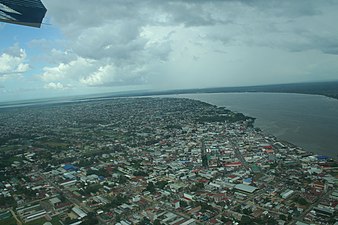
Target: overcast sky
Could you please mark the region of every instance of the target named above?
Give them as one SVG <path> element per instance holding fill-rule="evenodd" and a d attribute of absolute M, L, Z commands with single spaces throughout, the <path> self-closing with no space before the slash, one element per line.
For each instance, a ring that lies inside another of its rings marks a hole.
<path fill-rule="evenodd" d="M 33 98 L 145 89 L 149 90 L 252 85 L 317 81 L 338 80 L 338 1 L 304 0 L 264 0 L 233 1 L 229 0 L 110 0 L 42 0 L 48 11 L 44 22 L 51 25 L 44 25 L 39 29 L 0 23 L 0 101 L 29 98 Z"/>

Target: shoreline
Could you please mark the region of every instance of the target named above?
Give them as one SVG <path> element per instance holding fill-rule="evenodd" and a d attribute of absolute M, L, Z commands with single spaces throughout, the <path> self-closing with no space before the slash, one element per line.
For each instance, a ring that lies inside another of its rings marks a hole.
<path fill-rule="evenodd" d="M 212 103 L 204 98 L 205 99 L 199 98 L 194 98 L 189 94 L 185 95 L 185 94 L 181 95 L 174 96 L 172 97 L 177 97 L 177 96 L 201 101 L 219 107 L 224 107 L 234 112 L 237 112 L 242 113 L 247 116 L 249 116 L 255 118 L 254 125 L 255 128 L 259 128 L 265 135 L 271 135 L 280 141 L 286 142 L 287 143 L 293 146 L 309 153 L 313 155 L 324 156 L 330 157 L 332 159 L 336 161 L 338 161 L 338 157 L 336 153 L 335 152 L 329 153 L 331 152 L 321 152 L 319 149 L 318 152 L 314 150 L 309 150 L 307 146 L 302 146 L 299 142 L 298 144 L 293 142 L 293 141 L 288 140 L 286 137 L 282 137 L 273 132 L 269 131 L 265 129 L 261 126 L 257 125 L 257 120 L 258 120 L 263 123 L 265 123 L 263 117 L 263 119 L 251 114 L 248 114 L 248 112 L 243 112 L 243 110 L 235 109 L 226 105 L 224 105 L 220 103 L 219 104 L 212 102 Z M 213 93 L 199 94 L 203 96 L 203 95 L 222 94 L 250 94 L 254 93 L 259 94 L 269 94 L 271 93 L 261 92 L 260 93 L 254 92 L 238 93 L 240 92 L 236 93 Z M 291 94 L 299 95 L 298 93 L 293 93 Z M 275 94 L 282 94 L 280 93 L 272 93 Z M 286 94 L 290 94 L 291 93 L 284 93 Z M 307 94 L 301 94 L 304 95 L 309 95 Z M 315 96 L 319 96 L 317 95 L 312 95 Z M 318 147 L 314 147 L 312 148 L 316 148 Z"/>
<path fill-rule="evenodd" d="M 55 101 L 49 102 L 44 102 L 38 101 L 35 105 L 33 101 L 22 103 L 22 106 L 16 102 L 13 106 L 9 105 L 1 106 L 0 104 L 0 110 L 7 110 L 25 107 L 47 107 L 53 105 L 72 104 L 76 104 L 86 102 L 99 101 L 103 101 L 112 99 L 117 98 L 125 98 L 123 97 L 100 97 L 102 98 L 81 99 L 77 99 L 67 100 L 63 99 L 59 102 Z M 156 97 L 164 98 L 167 97 L 176 98 L 187 97 L 183 95 L 193 95 L 224 94 L 252 94 L 250 93 L 258 94 L 262 93 L 263 94 L 286 94 L 305 95 L 322 96 L 327 98 L 332 99 L 338 100 L 332 97 L 324 95 L 318 94 L 296 93 L 269 92 L 230 92 L 232 93 L 224 92 L 214 92 L 212 93 L 208 92 L 203 93 L 179 94 L 162 95 L 152 96 L 145 95 L 147 96 L 135 96 L 130 98 L 139 97 L 143 97 L 147 98 Z M 303 147 L 285 139 L 278 136 L 258 126 L 256 122 L 257 117 L 249 116 L 254 118 L 255 120 L 253 124 L 254 128 L 259 128 L 264 134 L 273 136 L 280 141 L 285 142 L 295 147 L 312 154 L 313 155 L 324 155 L 329 157 L 337 161 L 338 157 L 334 155 L 325 153 L 325 154 L 316 153 L 315 151 L 308 150 L 307 148 Z M 236 113 L 237 111 L 229 108 L 225 106 L 223 106 L 192 98 L 189 99 L 201 101 L 208 104 L 219 107 L 224 107 Z M 242 112 L 238 111 L 238 113 L 242 113 L 247 116 L 247 113 Z"/>
<path fill-rule="evenodd" d="M 35 107 L 39 106 L 42 107 L 50 105 L 67 104 L 86 102 L 95 101 L 101 101 L 108 100 L 116 98 L 124 98 L 147 97 L 165 96 L 186 95 L 209 94 L 251 94 L 249 93 L 258 94 L 262 93 L 265 94 L 290 94 L 303 95 L 318 96 L 325 97 L 329 99 L 338 100 L 338 96 L 337 98 L 331 96 L 320 94 L 303 93 L 291 92 L 267 92 L 245 91 L 239 91 L 237 92 L 191 92 L 187 93 L 159 94 L 131 95 L 125 96 L 121 95 L 113 96 L 105 96 L 94 98 L 83 98 L 64 100 L 58 98 L 54 100 L 49 101 L 42 99 L 23 100 L 22 102 L 15 101 L 5 102 L 0 102 L 0 110 L 4 109 L 4 110 L 13 108 L 30 107 Z"/>

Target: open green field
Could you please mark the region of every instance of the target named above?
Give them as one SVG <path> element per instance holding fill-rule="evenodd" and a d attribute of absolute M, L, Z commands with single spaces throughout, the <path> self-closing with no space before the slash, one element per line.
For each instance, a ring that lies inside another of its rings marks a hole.
<path fill-rule="evenodd" d="M 56 215 L 56 217 L 53 217 L 51 221 L 47 221 L 45 218 L 41 218 L 27 223 L 24 223 L 24 225 L 42 225 L 46 222 L 49 222 L 53 224 L 54 225 L 61 225 L 60 221 L 59 223 L 59 219 Z"/>
<path fill-rule="evenodd" d="M 0 220 L 0 225 L 16 225 L 17 224 L 15 219 L 12 217 L 4 220 Z"/>

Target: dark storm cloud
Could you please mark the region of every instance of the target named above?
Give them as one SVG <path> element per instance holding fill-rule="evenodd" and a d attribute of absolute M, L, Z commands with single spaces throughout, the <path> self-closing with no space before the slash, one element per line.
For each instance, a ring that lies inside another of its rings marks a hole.
<path fill-rule="evenodd" d="M 315 0 L 305 0 L 289 1 L 269 0 L 271 1 L 263 0 L 241 0 L 240 2 L 242 3 L 258 9 L 262 11 L 265 11 L 275 15 L 276 16 L 285 16 L 293 18 L 293 17 L 310 16 L 316 15 L 321 13 L 319 9 L 318 8 L 318 4 L 319 2 Z M 319 4 L 331 4 L 328 2 L 323 2 Z"/>
<path fill-rule="evenodd" d="M 170 16 L 170 20 L 167 22 L 174 24 L 182 24 L 187 27 L 194 26 L 211 26 L 217 24 L 224 24 L 233 22 L 230 18 L 224 18 L 215 16 L 213 12 L 217 9 L 215 4 L 210 4 L 210 2 L 204 1 L 170 1 L 161 7 L 163 11 L 168 13 Z M 203 3 L 209 3 L 207 4 L 201 4 Z"/>
<path fill-rule="evenodd" d="M 146 78 L 142 76 L 139 76 L 135 78 L 126 78 L 116 81 L 111 82 L 107 82 L 100 84 L 91 85 L 89 86 L 96 87 L 109 87 L 120 86 L 137 85 L 141 85 L 147 83 L 147 82 Z"/>
<path fill-rule="evenodd" d="M 338 37 L 336 36 L 332 37 L 313 37 L 312 40 L 312 45 L 314 46 L 318 46 L 319 49 L 324 53 L 329 54 L 333 54 L 338 55 Z"/>
<path fill-rule="evenodd" d="M 309 71 L 302 73 L 300 68 L 307 65 L 306 51 L 319 51 L 312 58 L 313 62 L 318 61 L 322 53 L 335 56 L 338 52 L 337 43 L 338 30 L 333 21 L 337 20 L 337 2 L 331 1 L 300 0 L 296 1 L 258 0 L 245 1 L 223 0 L 170 0 L 166 1 L 154 0 L 141 1 L 123 0 L 102 0 L 98 1 L 86 0 L 59 1 L 44 0 L 53 24 L 61 29 L 67 41 L 66 50 L 52 49 L 57 62 L 45 68 L 42 77 L 46 82 L 71 82 L 75 86 L 77 81 L 84 85 L 97 86 L 132 85 L 150 83 L 172 83 L 172 85 L 190 83 L 197 86 L 246 82 L 274 82 L 274 73 L 286 80 L 305 79 Z M 292 60 L 288 69 L 281 67 L 279 60 Z M 252 77 L 252 72 L 260 73 L 256 81 Z M 295 52 L 305 55 L 293 59 Z M 331 60 L 324 57 L 319 60 L 330 61 L 325 63 L 331 65 Z M 212 72 L 213 80 L 204 74 Z M 276 75 L 275 81 L 284 81 Z M 293 74 L 301 74 L 296 79 Z M 314 71 L 318 70 L 318 65 L 310 67 L 316 67 Z M 265 65 L 276 65 L 270 68 Z M 333 64 L 330 71 L 336 68 Z"/>

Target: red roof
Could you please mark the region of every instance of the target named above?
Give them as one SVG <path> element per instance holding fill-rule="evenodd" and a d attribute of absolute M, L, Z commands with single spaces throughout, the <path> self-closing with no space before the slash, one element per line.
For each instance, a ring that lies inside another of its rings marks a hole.
<path fill-rule="evenodd" d="M 202 183 L 208 183 L 209 181 L 205 179 L 200 179 L 198 180 L 197 181 L 197 182 Z"/>
<path fill-rule="evenodd" d="M 222 165 L 226 167 L 236 166 L 240 166 L 243 164 L 240 162 L 234 162 L 230 163 L 224 164 Z"/>
<path fill-rule="evenodd" d="M 210 223 L 215 224 L 219 222 L 215 219 L 211 219 L 210 222 Z"/>
<path fill-rule="evenodd" d="M 193 200 L 186 197 L 183 196 L 182 198 L 187 200 L 189 201 Z"/>

